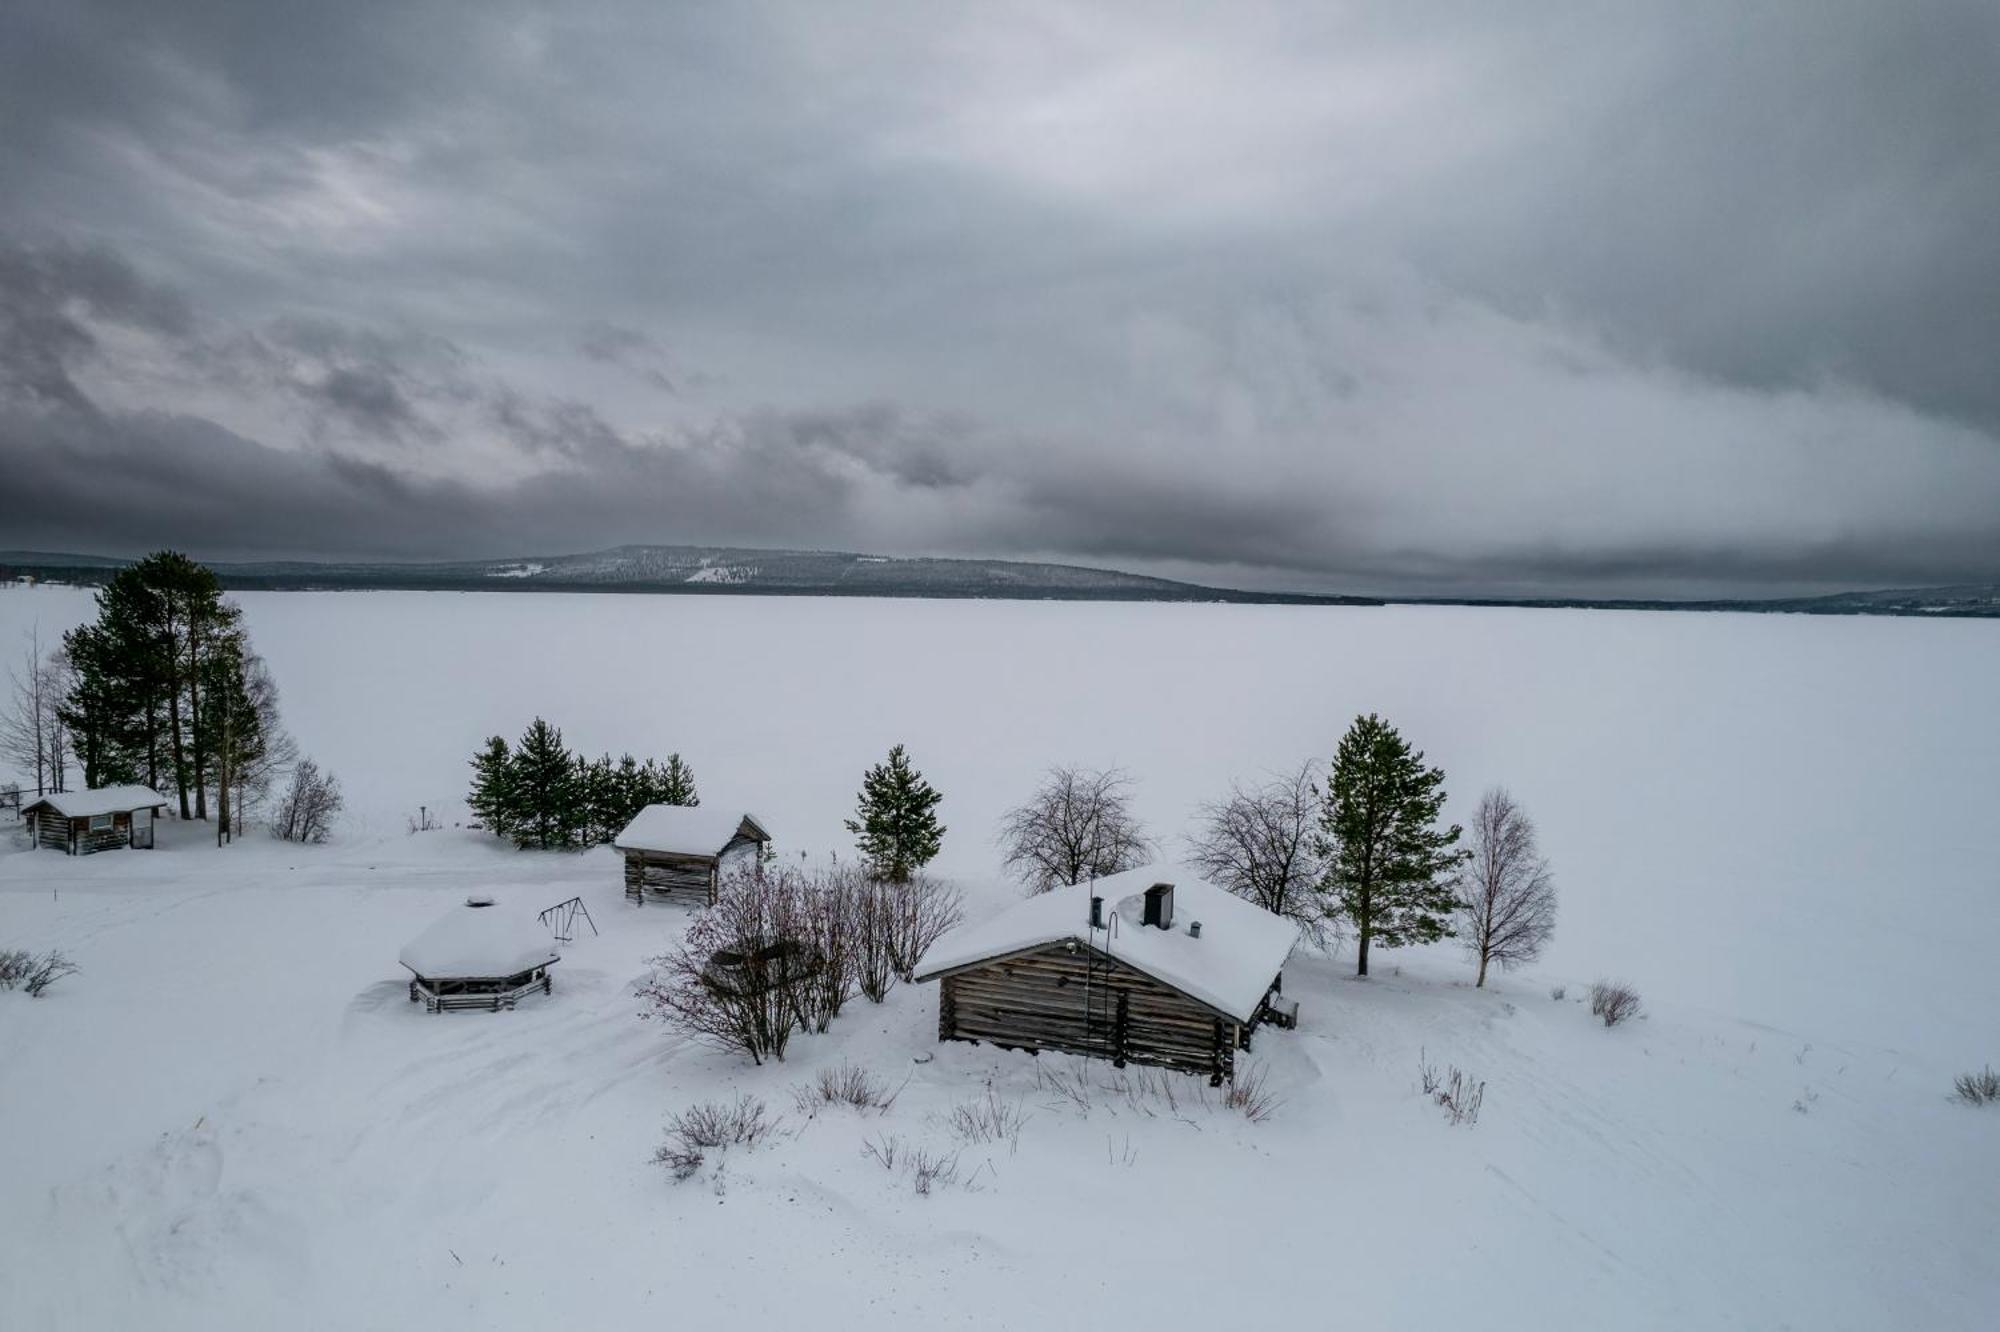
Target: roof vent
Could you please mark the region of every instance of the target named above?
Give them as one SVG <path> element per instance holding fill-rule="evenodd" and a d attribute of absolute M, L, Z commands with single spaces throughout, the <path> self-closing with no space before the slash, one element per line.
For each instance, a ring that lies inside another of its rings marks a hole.
<path fill-rule="evenodd" d="M 1190 922 L 1188 929 L 1188 933 L 1191 938 L 1199 938 L 1201 934 L 1202 924 L 1197 920 Z"/>
<path fill-rule="evenodd" d="M 1171 928 L 1173 912 L 1173 883 L 1157 883 L 1144 892 L 1143 924 L 1165 930 Z"/>

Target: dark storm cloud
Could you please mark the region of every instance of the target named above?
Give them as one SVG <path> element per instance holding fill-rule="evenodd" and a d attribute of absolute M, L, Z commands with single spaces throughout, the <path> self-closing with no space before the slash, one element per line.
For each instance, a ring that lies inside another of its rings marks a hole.
<path fill-rule="evenodd" d="M 4 515 L 67 547 L 228 538 L 234 550 L 454 554 L 679 539 L 1077 557 L 1271 581 L 1379 586 L 1692 589 L 2000 577 L 2000 252 L 1990 220 L 2000 214 L 2000 10 L 1987 3 L 1574 4 L 1161 7 L 892 8 L 865 25 L 815 6 L 547 8 L 466 0 L 388 5 L 29 3 L 0 15 L 0 362 L 5 464 L 67 450 L 155 482 L 150 510 L 77 494 Z"/>

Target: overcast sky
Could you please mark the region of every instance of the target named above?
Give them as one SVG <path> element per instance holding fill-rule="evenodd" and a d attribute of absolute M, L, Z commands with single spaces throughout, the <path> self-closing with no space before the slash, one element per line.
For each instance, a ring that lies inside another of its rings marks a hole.
<path fill-rule="evenodd" d="M 170 542 L 206 556 L 504 556 L 674 541 L 1061 558 L 1216 581 L 1348 590 L 1702 594 L 2000 580 L 2000 4 L 1823 0 L 1252 5 L 588 5 L 9 0 L 0 31 L 0 546 L 129 554 Z"/>

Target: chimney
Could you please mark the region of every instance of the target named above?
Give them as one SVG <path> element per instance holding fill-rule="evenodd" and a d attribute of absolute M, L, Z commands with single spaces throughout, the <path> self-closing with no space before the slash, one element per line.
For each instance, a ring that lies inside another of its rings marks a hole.
<path fill-rule="evenodd" d="M 1092 895 L 1090 899 L 1089 925 L 1093 930 L 1104 928 L 1102 913 L 1103 900 L 1101 896 Z"/>
<path fill-rule="evenodd" d="M 1173 913 L 1173 883 L 1158 883 L 1147 889 L 1144 898 L 1143 924 L 1165 930 L 1171 928 Z"/>

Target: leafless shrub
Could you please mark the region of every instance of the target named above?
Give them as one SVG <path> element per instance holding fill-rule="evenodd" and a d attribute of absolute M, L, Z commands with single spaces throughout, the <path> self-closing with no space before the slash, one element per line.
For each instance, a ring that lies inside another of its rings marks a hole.
<path fill-rule="evenodd" d="M 1337 941 L 1338 916 L 1329 912 L 1320 885 L 1325 865 L 1317 849 L 1322 806 L 1310 762 L 1292 773 L 1249 789 L 1233 785 L 1227 797 L 1199 808 L 1197 832 L 1189 839 L 1189 863 L 1211 881 L 1277 915 L 1293 920 L 1310 943 L 1321 948 Z"/>
<path fill-rule="evenodd" d="M 838 1068 L 822 1070 L 811 1082 L 797 1085 L 793 1090 L 794 1103 L 801 1114 L 809 1116 L 826 1105 L 846 1105 L 859 1110 L 873 1110 L 886 1114 L 900 1094 L 901 1088 L 891 1089 L 885 1080 L 857 1065 L 843 1063 Z"/>
<path fill-rule="evenodd" d="M 955 1151 L 949 1154 L 933 1153 L 924 1149 L 914 1149 L 906 1156 L 906 1169 L 911 1179 L 914 1192 L 919 1196 L 929 1196 L 937 1185 L 948 1186 L 957 1182 L 960 1152 Z"/>
<path fill-rule="evenodd" d="M 1955 1081 L 1955 1098 L 1969 1105 L 1982 1105 L 2000 1102 L 2000 1077 L 1990 1065 L 1980 1071 L 1961 1074 Z"/>
<path fill-rule="evenodd" d="M 848 904 L 853 926 L 853 972 L 856 987 L 870 1002 L 881 1003 L 899 976 L 892 940 L 895 886 L 879 880 L 863 880 L 851 893 Z"/>
<path fill-rule="evenodd" d="M 1506 968 L 1536 959 L 1554 933 L 1556 918 L 1556 895 L 1547 860 L 1539 854 L 1535 825 L 1503 787 L 1488 790 L 1476 808 L 1469 831 L 1469 858 L 1459 874 L 1459 933 L 1479 965 L 1475 986 L 1483 986 L 1490 963 Z"/>
<path fill-rule="evenodd" d="M 1064 1069 L 1053 1058 L 1035 1062 L 1037 1090 L 1052 1093 L 1085 1116 L 1089 1115 L 1093 1102 L 1087 1064 Z"/>
<path fill-rule="evenodd" d="M 1476 1080 L 1455 1065 L 1449 1065 L 1442 1074 L 1428 1059 L 1426 1053 L 1420 1051 L 1420 1079 L 1423 1092 L 1446 1111 L 1451 1124 L 1476 1125 L 1483 1102 L 1485 1081 Z"/>
<path fill-rule="evenodd" d="M 1011 1153 L 1018 1150 L 1020 1132 L 1030 1116 L 1024 1114 L 1018 1102 L 1011 1104 L 1001 1099 L 994 1088 L 989 1084 L 983 1097 L 970 1099 L 954 1106 L 947 1117 L 947 1126 L 956 1137 L 967 1143 L 1006 1143 Z"/>
<path fill-rule="evenodd" d="M 856 901 L 864 886 L 859 869 L 838 865 L 818 871 L 782 870 L 767 874 L 777 889 L 796 898 L 795 913 L 813 956 L 813 965 L 796 978 L 794 989 L 800 1027 L 823 1033 L 854 993 L 858 939 Z"/>
<path fill-rule="evenodd" d="M 270 827 L 273 836 L 283 840 L 311 843 L 324 843 L 344 803 L 337 779 L 330 773 L 323 773 L 312 759 L 301 759 L 293 771 L 292 780 L 272 811 Z"/>
<path fill-rule="evenodd" d="M 879 1164 L 886 1170 L 893 1172 L 896 1168 L 899 1160 L 903 1159 L 902 1139 L 892 1135 L 884 1135 L 875 1139 L 864 1139 L 862 1151 L 865 1158 L 873 1160 Z"/>
<path fill-rule="evenodd" d="M 1550 997 L 1553 1001 L 1560 1002 L 1564 1000 L 1566 996 L 1566 986 L 1562 985 L 1551 986 Z"/>
<path fill-rule="evenodd" d="M 26 950 L 0 950 L 0 990 L 12 990 L 30 975 L 35 961 L 34 955 Z"/>
<path fill-rule="evenodd" d="M 1642 1009 L 1639 994 L 1628 985 L 1600 980 L 1592 985 L 1590 993 L 1591 1013 L 1601 1019 L 1606 1027 L 1613 1027 L 1630 1018 L 1641 1015 Z"/>
<path fill-rule="evenodd" d="M 904 883 L 888 885 L 887 943 L 890 960 L 898 976 L 907 982 L 924 955 L 939 938 L 962 921 L 962 893 L 950 884 L 920 873 Z"/>
<path fill-rule="evenodd" d="M 800 1017 L 802 989 L 814 964 L 796 871 L 766 871 L 753 867 L 735 871 L 721 884 L 716 903 L 695 917 L 678 949 L 650 961 L 655 971 L 639 991 L 651 1015 L 713 1044 L 746 1052 L 760 1065 L 767 1057 L 781 1060 Z"/>
<path fill-rule="evenodd" d="M 677 1180 L 685 1180 L 700 1170 L 708 1152 L 738 1146 L 749 1148 L 759 1144 L 779 1127 L 779 1121 L 767 1117 L 763 1101 L 741 1094 L 734 1102 L 703 1102 L 677 1115 L 668 1123 L 666 1140 L 655 1152 L 653 1162 L 669 1169 Z"/>
<path fill-rule="evenodd" d="M 40 998 L 46 990 L 58 980 L 77 973 L 80 968 L 59 951 L 51 951 L 33 959 L 28 970 L 20 982 L 22 988 L 33 998 Z"/>
<path fill-rule="evenodd" d="M 1051 769 L 1028 801 L 1003 815 L 999 838 L 1005 865 L 1033 894 L 1134 868 L 1148 856 L 1151 846 L 1130 806 L 1131 778 L 1119 769 L 1096 771 L 1063 766 Z"/>
<path fill-rule="evenodd" d="M 1271 1117 L 1282 1104 L 1282 1100 L 1267 1087 L 1267 1070 L 1261 1065 L 1239 1067 L 1236 1077 L 1223 1092 L 1223 1104 L 1228 1108 L 1238 1110 L 1253 1123 L 1262 1123 Z"/>

